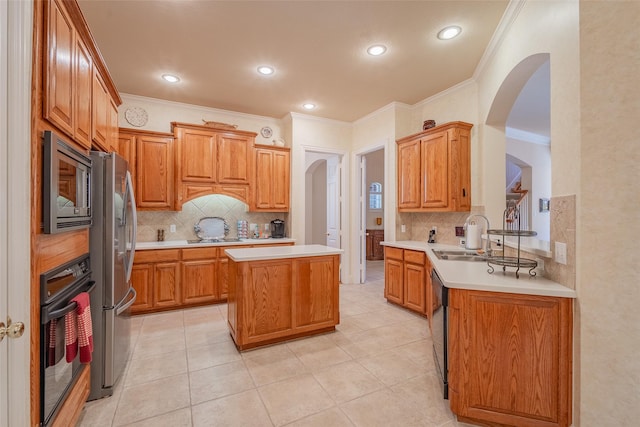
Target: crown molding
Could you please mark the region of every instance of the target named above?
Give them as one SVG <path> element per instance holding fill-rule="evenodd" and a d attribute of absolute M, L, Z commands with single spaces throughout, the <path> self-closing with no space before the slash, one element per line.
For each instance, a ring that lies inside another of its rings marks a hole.
<path fill-rule="evenodd" d="M 551 141 L 549 137 L 535 133 L 522 130 L 517 128 L 505 127 L 505 136 L 508 138 L 530 143 L 549 146 Z"/>
<path fill-rule="evenodd" d="M 124 93 L 120 94 L 123 101 L 122 107 L 128 100 L 164 106 L 170 106 L 187 109 L 204 113 L 215 113 L 233 117 L 242 118 L 251 120 L 266 121 L 274 123 L 280 123 L 281 119 L 265 116 L 256 115 L 252 114 L 220 109 L 173 101 L 164 100 L 160 99 Z"/>
<path fill-rule="evenodd" d="M 414 110 L 420 107 L 425 104 L 432 102 L 440 98 L 450 95 L 450 94 L 459 90 L 467 86 L 476 84 L 476 80 L 472 78 L 461 82 L 438 93 L 434 95 L 420 101 L 412 106 L 410 107 Z"/>
<path fill-rule="evenodd" d="M 487 64 L 494 56 L 499 49 L 511 27 L 517 18 L 520 12 L 525 5 L 527 0 L 510 0 L 500 21 L 477 66 L 472 77 L 473 80 L 477 80 Z"/>
<path fill-rule="evenodd" d="M 389 110 L 395 110 L 402 109 L 411 111 L 413 107 L 411 105 L 396 101 L 394 101 L 356 120 L 352 123 L 355 125 L 368 120 L 380 114 Z"/>

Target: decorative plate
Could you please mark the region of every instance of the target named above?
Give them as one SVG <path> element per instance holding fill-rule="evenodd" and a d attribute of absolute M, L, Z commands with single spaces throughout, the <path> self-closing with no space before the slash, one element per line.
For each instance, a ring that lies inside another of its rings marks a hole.
<path fill-rule="evenodd" d="M 146 111 L 142 108 L 138 107 L 130 107 L 125 112 L 125 118 L 127 122 L 134 126 L 139 127 L 145 126 L 148 120 L 148 115 Z"/>
<path fill-rule="evenodd" d="M 261 136 L 265 138 L 269 138 L 272 136 L 273 132 L 271 128 L 269 127 L 263 127 L 260 131 Z"/>

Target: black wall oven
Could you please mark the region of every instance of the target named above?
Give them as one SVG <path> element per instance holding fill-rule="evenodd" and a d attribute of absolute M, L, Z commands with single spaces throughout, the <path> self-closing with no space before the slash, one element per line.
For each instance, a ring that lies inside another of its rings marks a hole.
<path fill-rule="evenodd" d="M 432 335 L 434 360 L 441 382 L 444 399 L 448 399 L 448 304 L 448 289 L 444 284 L 438 275 L 435 269 L 432 269 L 431 277 L 434 295 L 437 299 L 436 303 L 438 307 L 433 313 L 432 324 Z"/>
<path fill-rule="evenodd" d="M 42 274 L 40 278 L 41 290 L 40 343 L 40 420 L 43 427 L 51 424 L 65 399 L 76 382 L 81 370 L 78 354 L 71 362 L 67 362 L 65 352 L 65 315 L 77 309 L 76 303 L 70 300 L 82 292 L 93 292 L 94 283 L 91 279 L 91 275 L 89 253 Z"/>

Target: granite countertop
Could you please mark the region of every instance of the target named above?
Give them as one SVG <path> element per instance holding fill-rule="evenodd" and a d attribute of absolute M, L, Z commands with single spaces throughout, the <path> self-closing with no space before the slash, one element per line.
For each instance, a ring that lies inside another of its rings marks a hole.
<path fill-rule="evenodd" d="M 332 255 L 343 254 L 344 250 L 321 245 L 295 245 L 293 246 L 286 246 L 258 248 L 260 247 L 250 248 L 226 249 L 225 252 L 231 259 L 238 262 L 277 259 L 293 258 Z"/>
<path fill-rule="evenodd" d="M 228 242 L 217 242 L 195 243 L 190 243 L 186 240 L 172 240 L 162 241 L 140 242 L 136 242 L 136 250 L 170 249 L 183 248 L 192 248 L 212 246 L 230 246 L 251 245 L 272 244 L 295 243 L 295 239 L 287 238 L 269 238 L 267 239 L 241 239 L 240 241 Z"/>
<path fill-rule="evenodd" d="M 507 268 L 507 273 L 503 272 L 501 266 L 494 265 L 495 270 L 493 274 L 488 273 L 488 267 L 487 262 L 442 260 L 437 258 L 432 250 L 465 250 L 459 246 L 417 241 L 399 241 L 393 242 L 387 241 L 380 244 L 387 246 L 420 251 L 425 251 L 433 267 L 447 287 L 452 288 L 498 292 L 503 292 L 534 295 L 576 298 L 575 291 L 558 283 L 540 276 L 529 276 L 529 269 L 521 268 L 517 279 L 514 268 Z"/>

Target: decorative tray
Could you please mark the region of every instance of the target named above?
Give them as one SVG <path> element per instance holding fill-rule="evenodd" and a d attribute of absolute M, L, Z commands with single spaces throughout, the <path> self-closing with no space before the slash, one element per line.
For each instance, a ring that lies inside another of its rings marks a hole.
<path fill-rule="evenodd" d="M 199 220 L 200 221 L 193 226 L 197 237 L 201 240 L 220 240 L 225 238 L 229 232 L 229 226 L 223 218 L 219 217 L 206 217 Z"/>

